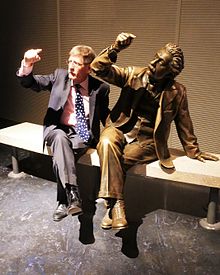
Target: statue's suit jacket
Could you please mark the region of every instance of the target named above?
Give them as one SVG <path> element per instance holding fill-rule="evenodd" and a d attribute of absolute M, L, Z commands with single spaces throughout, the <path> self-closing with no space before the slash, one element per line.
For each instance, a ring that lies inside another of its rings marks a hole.
<path fill-rule="evenodd" d="M 50 96 L 49 100 L 48 107 L 44 120 L 44 140 L 49 131 L 57 127 L 60 123 L 60 118 L 62 113 L 69 94 L 71 85 L 70 80 L 68 77 L 68 71 L 65 69 L 56 69 L 54 73 L 49 75 L 33 75 L 32 73 L 26 76 L 18 77 L 22 86 L 26 88 L 29 88 L 37 92 L 44 90 L 50 91 Z M 109 113 L 109 85 L 89 75 L 89 85 L 90 107 L 90 127 L 94 145 L 97 143 L 100 135 L 100 120 L 104 126 L 107 117 Z"/>
<path fill-rule="evenodd" d="M 107 120 L 111 124 L 120 129 L 125 133 L 131 133 L 128 135 L 132 136 L 132 132 L 136 123 L 137 119 L 135 114 L 144 93 L 148 92 L 147 88 L 149 84 L 147 68 L 131 67 L 120 68 L 114 64 L 117 58 L 117 52 L 110 47 L 102 51 L 94 60 L 91 65 L 92 70 L 95 75 L 106 82 L 113 84 L 121 88 L 121 93 Z M 186 89 L 183 85 L 175 81 L 173 81 L 161 94 L 158 107 L 154 130 L 154 139 L 156 151 L 158 158 L 165 167 L 171 163 L 170 154 L 168 148 L 168 139 L 172 121 L 175 122 L 176 127 L 179 138 L 188 157 L 195 158 L 200 152 L 196 137 L 194 133 L 192 121 L 189 113 Z"/>

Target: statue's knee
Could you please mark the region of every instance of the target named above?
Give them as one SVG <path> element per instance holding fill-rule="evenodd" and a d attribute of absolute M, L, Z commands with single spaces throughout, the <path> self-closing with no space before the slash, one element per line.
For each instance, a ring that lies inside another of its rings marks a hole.
<path fill-rule="evenodd" d="M 109 137 L 105 136 L 104 136 L 100 138 L 99 143 L 99 147 L 103 147 L 104 145 L 104 147 L 111 143 L 111 141 Z"/>
<path fill-rule="evenodd" d="M 120 146 L 120 145 L 123 140 L 124 136 L 119 134 L 118 130 L 117 130 L 113 127 L 109 127 L 103 131 L 99 141 L 99 145 L 98 146 L 103 148 L 104 147 L 106 148 L 111 147 Z"/>
<path fill-rule="evenodd" d="M 112 143 L 112 139 L 109 137 L 106 136 L 102 138 L 102 143 L 106 145 Z"/>

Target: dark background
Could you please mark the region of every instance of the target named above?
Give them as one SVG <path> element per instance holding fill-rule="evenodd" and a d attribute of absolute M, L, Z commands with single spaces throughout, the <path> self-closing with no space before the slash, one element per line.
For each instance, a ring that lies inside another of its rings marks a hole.
<path fill-rule="evenodd" d="M 219 64 L 220 58 L 220 1 L 216 0 L 162 0 L 138 0 L 134 1 L 128 0 L 119 1 L 83 0 L 79 1 L 69 0 L 40 0 L 36 1 L 30 0 L 20 0 L 18 1 L 4 1 L 0 9 L 0 58 L 1 62 L 0 71 L 1 84 L 0 99 L 0 118 L 18 122 L 26 121 L 41 124 L 47 107 L 49 93 L 45 92 L 37 94 L 20 87 L 15 74 L 25 51 L 31 48 L 42 48 L 42 61 L 36 64 L 34 69 L 34 73 L 47 74 L 52 72 L 58 67 L 65 67 L 65 61 L 72 46 L 79 44 L 89 44 L 98 53 L 105 47 L 111 44 L 119 33 L 123 31 L 133 33 L 137 36 L 130 48 L 120 53 L 117 65 L 121 66 L 132 65 L 146 66 L 158 49 L 168 42 L 175 42 L 182 47 L 185 57 L 185 68 L 178 78 L 187 88 L 190 108 L 195 130 L 201 149 L 210 152 L 219 153 L 220 135 L 219 137 L 220 115 L 219 104 L 220 100 L 219 83 L 220 68 Z M 180 147 L 179 143 L 174 126 L 170 138 L 170 147 Z M 119 89 L 112 86 L 111 101 L 112 107 L 118 95 Z"/>

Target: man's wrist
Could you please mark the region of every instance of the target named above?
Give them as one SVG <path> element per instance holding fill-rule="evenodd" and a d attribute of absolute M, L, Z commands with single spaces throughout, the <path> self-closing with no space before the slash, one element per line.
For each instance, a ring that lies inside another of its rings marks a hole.
<path fill-rule="evenodd" d="M 33 63 L 31 67 L 30 64 L 25 64 L 24 60 L 22 60 L 21 63 L 21 65 L 18 71 L 18 76 L 26 76 L 30 74 L 32 72 L 33 68 Z"/>
<path fill-rule="evenodd" d="M 31 63 L 25 62 L 24 58 L 22 61 L 22 65 L 26 68 L 29 68 L 33 66 L 33 63 Z"/>

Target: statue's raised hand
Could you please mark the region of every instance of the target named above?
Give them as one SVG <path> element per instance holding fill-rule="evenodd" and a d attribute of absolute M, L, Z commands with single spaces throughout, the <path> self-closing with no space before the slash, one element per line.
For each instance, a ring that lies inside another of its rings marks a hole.
<path fill-rule="evenodd" d="M 113 45 L 113 48 L 118 51 L 120 51 L 126 48 L 131 44 L 133 40 L 136 36 L 134 34 L 130 33 L 127 33 L 123 32 L 119 34 L 116 39 Z"/>

